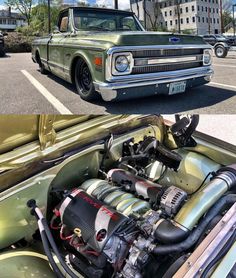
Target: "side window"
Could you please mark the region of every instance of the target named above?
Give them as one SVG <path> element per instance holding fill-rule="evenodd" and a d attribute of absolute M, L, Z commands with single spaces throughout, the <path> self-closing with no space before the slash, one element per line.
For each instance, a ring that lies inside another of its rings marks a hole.
<path fill-rule="evenodd" d="M 68 31 L 68 23 L 69 21 L 68 16 L 68 12 L 66 12 L 62 14 L 59 21 L 59 25 L 58 28 L 59 26 L 59 31 L 63 33 Z"/>

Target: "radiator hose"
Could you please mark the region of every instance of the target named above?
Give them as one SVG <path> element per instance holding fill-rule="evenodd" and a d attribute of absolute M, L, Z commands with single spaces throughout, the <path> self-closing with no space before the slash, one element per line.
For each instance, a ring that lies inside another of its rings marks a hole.
<path fill-rule="evenodd" d="M 164 245 L 155 247 L 151 250 L 154 254 L 159 255 L 164 255 L 181 252 L 185 251 L 191 248 L 195 244 L 206 229 L 209 224 L 214 217 L 215 217 L 227 206 L 233 205 L 236 201 L 236 194 L 230 194 L 224 196 L 214 204 L 205 216 L 200 222 L 199 224 L 190 234 L 185 240 L 181 242 L 176 244 Z"/>
<path fill-rule="evenodd" d="M 158 225 L 154 234 L 155 238 L 160 242 L 164 244 L 175 243 L 180 242 L 187 238 L 190 233 L 204 214 L 227 192 L 235 187 L 236 183 L 236 164 L 225 167 L 219 169 L 213 179 L 204 186 L 198 191 L 188 200 L 175 217 L 173 221 L 168 219 L 164 220 Z"/>

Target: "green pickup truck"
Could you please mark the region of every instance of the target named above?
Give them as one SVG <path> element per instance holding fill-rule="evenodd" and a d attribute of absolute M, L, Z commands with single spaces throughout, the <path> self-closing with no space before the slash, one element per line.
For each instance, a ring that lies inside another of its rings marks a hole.
<path fill-rule="evenodd" d="M 83 7 L 71 7 L 60 12 L 58 24 L 53 33 L 46 37 L 36 39 L 33 43 L 32 52 L 33 61 L 38 63 L 42 73 L 50 72 L 67 81 L 75 84 L 79 95 L 84 99 L 89 101 L 95 98 L 100 94 L 105 101 L 133 98 L 162 94 L 171 95 L 185 92 L 187 89 L 204 84 L 210 81 L 213 74 L 211 65 L 212 59 L 212 53 L 211 46 L 198 36 L 183 35 L 168 33 L 146 32 L 132 11 L 130 12 L 107 9 Z"/>

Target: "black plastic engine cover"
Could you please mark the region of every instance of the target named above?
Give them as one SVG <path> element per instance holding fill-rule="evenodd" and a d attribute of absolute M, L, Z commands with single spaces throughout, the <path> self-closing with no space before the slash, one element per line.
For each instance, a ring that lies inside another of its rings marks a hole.
<path fill-rule="evenodd" d="M 112 236 L 117 229 L 122 227 L 129 219 L 115 210 L 105 205 L 101 202 L 87 194 L 86 192 L 80 189 L 75 189 L 69 196 L 65 198 L 61 205 L 59 209 L 62 223 L 69 229 L 73 231 L 78 228 L 81 232 L 83 240 L 87 243 L 90 247 L 98 252 L 101 252 L 105 246 L 107 242 Z"/>

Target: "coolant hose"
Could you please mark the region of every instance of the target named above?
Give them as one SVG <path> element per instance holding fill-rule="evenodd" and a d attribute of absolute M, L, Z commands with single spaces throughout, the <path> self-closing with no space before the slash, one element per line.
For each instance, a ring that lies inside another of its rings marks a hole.
<path fill-rule="evenodd" d="M 200 221 L 199 225 L 195 228 L 185 240 L 181 242 L 176 244 L 158 246 L 151 249 L 152 252 L 157 255 L 164 255 L 181 252 L 185 251 L 189 249 L 197 242 L 199 238 L 205 230 L 213 218 L 215 217 L 227 206 L 233 205 L 236 201 L 236 194 L 230 194 L 224 196 L 213 205 L 204 218 Z"/>
<path fill-rule="evenodd" d="M 39 220 L 38 221 L 39 224 L 41 221 L 42 226 L 45 231 L 47 238 L 55 254 L 61 265 L 67 274 L 68 274 L 73 278 L 78 278 L 78 276 L 70 269 L 61 256 L 61 255 L 53 238 L 50 230 L 48 226 L 47 222 L 42 213 L 40 209 L 37 207 L 36 202 L 35 200 L 31 200 L 27 202 L 27 206 L 31 208 L 32 208 L 32 210 L 36 215 Z"/>
<path fill-rule="evenodd" d="M 181 209 L 172 221 L 167 219 L 162 221 L 158 226 L 154 234 L 156 239 L 162 243 L 167 244 L 180 242 L 187 238 L 192 229 L 194 228 L 200 219 L 222 196 L 236 185 L 236 164 L 225 167 L 223 167 L 219 170 L 217 172 L 216 176 L 189 199 Z"/>

